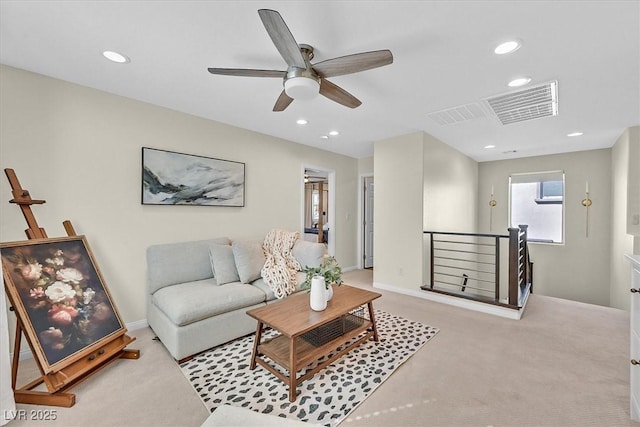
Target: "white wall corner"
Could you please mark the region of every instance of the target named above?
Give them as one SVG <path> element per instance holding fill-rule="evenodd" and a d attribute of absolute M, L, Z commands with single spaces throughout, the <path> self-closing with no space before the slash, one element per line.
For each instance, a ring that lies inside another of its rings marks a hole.
<path fill-rule="evenodd" d="M 364 252 L 364 236 L 363 232 L 365 216 L 364 207 L 364 197 L 365 193 L 364 188 L 365 182 L 365 178 L 369 178 L 375 175 L 372 173 L 361 173 L 358 177 L 358 191 L 357 216 L 358 220 L 357 231 L 357 269 L 364 269 L 364 262 L 363 258 Z"/>

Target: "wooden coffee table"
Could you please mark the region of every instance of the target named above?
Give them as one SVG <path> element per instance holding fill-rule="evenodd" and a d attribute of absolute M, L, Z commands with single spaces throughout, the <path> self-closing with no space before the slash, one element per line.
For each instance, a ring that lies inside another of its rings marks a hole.
<path fill-rule="evenodd" d="M 346 285 L 334 286 L 334 295 L 324 311 L 317 312 L 310 309 L 308 293 L 302 292 L 266 306 L 247 311 L 247 314 L 258 321 L 250 364 L 250 369 L 254 369 L 258 363 L 289 386 L 289 399 L 292 403 L 296 398 L 296 386 L 360 344 L 371 338 L 379 342 L 372 302 L 382 294 Z M 337 352 L 328 359 L 298 377 L 297 372 L 309 366 L 314 362 L 331 353 L 354 338 L 358 338 Z M 277 337 L 262 341 L 262 333 L 265 326 L 271 327 L 280 333 Z M 262 357 L 267 357 L 285 369 L 288 375 L 282 373 Z M 368 310 L 368 319 L 353 312 L 366 305 Z"/>

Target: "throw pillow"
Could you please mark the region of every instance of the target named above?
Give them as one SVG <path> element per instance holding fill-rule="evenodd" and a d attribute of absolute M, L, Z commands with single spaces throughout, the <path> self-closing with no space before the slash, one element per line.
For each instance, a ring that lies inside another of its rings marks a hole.
<path fill-rule="evenodd" d="M 234 241 L 232 244 L 232 249 L 235 262 L 240 281 L 245 284 L 253 282 L 261 277 L 261 270 L 265 263 L 265 255 L 262 247 L 262 243 L 249 241 Z"/>
<path fill-rule="evenodd" d="M 212 244 L 209 248 L 212 269 L 218 285 L 222 285 L 228 283 L 240 281 L 236 267 L 232 247 L 229 245 L 224 245 Z"/>
<path fill-rule="evenodd" d="M 298 239 L 296 241 L 292 251 L 293 256 L 297 259 L 301 267 L 319 267 L 326 253 L 326 246 L 323 244 L 306 241 Z"/>

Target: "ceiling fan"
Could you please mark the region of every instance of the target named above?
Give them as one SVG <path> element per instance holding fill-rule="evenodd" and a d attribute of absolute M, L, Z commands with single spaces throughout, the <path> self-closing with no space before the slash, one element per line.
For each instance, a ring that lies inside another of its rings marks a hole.
<path fill-rule="evenodd" d="M 328 178 L 325 176 L 313 176 L 308 174 L 310 173 L 305 173 L 304 176 L 304 182 L 307 183 L 328 182 Z"/>
<path fill-rule="evenodd" d="M 283 78 L 284 89 L 278 98 L 272 111 L 284 111 L 294 99 L 311 99 L 319 93 L 324 96 L 340 104 L 351 108 L 355 108 L 361 105 L 361 101 L 340 87 L 330 82 L 325 78 L 350 74 L 383 66 L 393 63 L 392 53 L 388 50 L 382 50 L 353 54 L 327 60 L 313 64 L 309 63 L 313 58 L 313 46 L 297 43 L 283 19 L 277 11 L 266 9 L 259 9 L 258 13 L 271 39 L 288 66 L 287 71 L 250 69 L 208 68 L 209 73 L 223 75 L 253 77 L 278 77 Z"/>

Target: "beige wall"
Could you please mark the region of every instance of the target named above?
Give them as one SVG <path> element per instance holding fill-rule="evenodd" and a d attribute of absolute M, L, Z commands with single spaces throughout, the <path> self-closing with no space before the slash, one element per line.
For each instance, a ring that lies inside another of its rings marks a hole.
<path fill-rule="evenodd" d="M 534 263 L 534 293 L 607 306 L 609 302 L 611 207 L 611 149 L 597 150 L 479 163 L 479 191 L 478 210 L 479 232 L 488 232 L 490 215 L 488 203 L 492 185 L 497 205 L 493 210 L 493 233 L 506 233 L 508 228 L 509 174 L 520 173 L 565 170 L 565 244 L 559 245 L 530 243 L 531 258 Z M 593 202 L 589 212 L 589 237 L 585 237 L 585 208 L 580 204 L 585 195 L 585 182 L 589 180 L 590 196 Z"/>
<path fill-rule="evenodd" d="M 360 175 L 366 175 L 373 174 L 374 172 L 374 157 L 372 156 L 370 157 L 358 159 L 358 170 Z"/>
<path fill-rule="evenodd" d="M 15 169 L 22 186 L 31 192 L 32 197 L 47 200 L 45 205 L 32 207 L 38 221 L 51 238 L 65 235 L 61 221 L 70 219 L 78 232 L 86 235 L 109 288 L 126 323 L 145 319 L 146 248 L 151 244 L 226 236 L 231 238 L 262 239 L 271 228 L 302 230 L 303 164 L 311 164 L 336 171 L 335 255 L 343 267 L 356 266 L 356 230 L 358 163 L 356 159 L 331 153 L 245 130 L 8 67 L 2 66 L 0 70 L 0 167 Z M 151 147 L 242 162 L 246 165 L 245 208 L 192 206 L 144 206 L 140 204 L 141 146 Z M 8 182 L 3 176 L 0 183 L 0 241 L 24 240 L 26 224 L 18 207 L 7 202 L 12 198 Z"/>
<path fill-rule="evenodd" d="M 375 191 L 374 214 L 374 283 L 408 289 L 416 290 L 422 281 L 423 182 L 423 133 L 414 133 L 376 142 L 374 146 Z"/>
<path fill-rule="evenodd" d="M 424 175 L 423 218 L 424 230 L 433 231 L 465 232 L 472 233 L 476 232 L 477 224 L 478 174 L 478 163 L 428 134 L 424 134 Z"/>
<path fill-rule="evenodd" d="M 636 236 L 636 240 L 640 239 L 640 126 L 636 126 L 628 129 L 625 133 L 628 140 L 628 155 L 627 196 L 627 233 Z"/>
<path fill-rule="evenodd" d="M 628 189 L 632 187 L 630 178 L 633 167 L 637 170 L 637 163 L 631 161 L 631 147 L 637 143 L 637 126 L 634 143 L 632 143 L 632 130 L 628 129 L 621 135 L 612 149 L 611 163 L 612 173 L 612 200 L 611 207 L 612 211 L 610 264 L 611 268 L 610 281 L 610 306 L 622 309 L 629 310 L 630 265 L 623 255 L 633 253 L 633 236 L 627 234 L 628 228 L 629 209 Z"/>
<path fill-rule="evenodd" d="M 417 291 L 419 286 L 425 283 L 426 267 L 423 230 L 476 232 L 477 183 L 478 163 L 426 133 L 419 132 L 375 143 L 374 167 L 375 171 L 375 243 L 374 282 L 381 285 Z"/>

